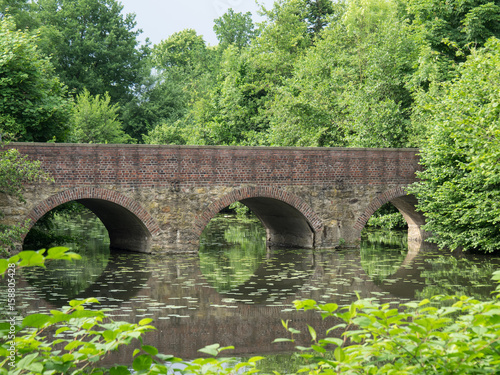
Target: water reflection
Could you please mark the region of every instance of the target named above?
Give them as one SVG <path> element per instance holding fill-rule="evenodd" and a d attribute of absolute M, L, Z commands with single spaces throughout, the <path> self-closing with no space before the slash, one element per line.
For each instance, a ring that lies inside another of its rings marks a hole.
<path fill-rule="evenodd" d="M 266 255 L 265 230 L 255 219 L 239 219 L 234 216 L 220 215 L 209 223 L 202 236 L 200 243 L 200 267 L 207 280 L 217 291 L 222 293 L 227 292 L 245 283 L 253 276 L 255 271 L 262 263 Z"/>
<path fill-rule="evenodd" d="M 56 264 L 53 269 L 30 271 L 22 283 L 23 313 L 44 313 L 72 298 L 97 297 L 115 319 L 136 322 L 145 317 L 153 318 L 157 330 L 146 336 L 145 343 L 157 346 L 163 352 L 186 358 L 198 357 L 197 349 L 213 343 L 236 346 L 234 355 L 257 354 L 288 351 L 293 348 L 286 343 L 272 344 L 273 339 L 284 336 L 281 319 L 292 319 L 295 328 L 307 332 L 306 322 L 320 332 L 332 325 L 313 312 L 298 313 L 291 307 L 294 299 L 311 298 L 323 303 L 330 302 L 348 304 L 357 298 L 356 293 L 363 297 L 375 297 L 384 302 L 395 302 L 442 293 L 458 292 L 486 299 L 493 288 L 488 278 L 499 265 L 499 257 L 462 256 L 456 257 L 429 249 L 408 252 L 404 233 L 387 235 L 367 233 L 359 250 L 280 250 L 270 251 L 263 246 L 263 232 L 260 224 L 253 221 L 220 220 L 213 221 L 210 229 L 205 235 L 199 255 L 154 255 L 127 253 L 114 253 L 106 257 L 93 253 L 79 266 L 89 270 L 76 275 L 75 268 L 78 263 Z M 134 348 L 129 348 L 118 354 L 120 363 L 130 357 Z M 296 337 L 304 346 L 310 339 L 308 334 Z M 35 298 L 34 293 L 44 299 Z"/>
<path fill-rule="evenodd" d="M 45 269 L 41 268 L 31 268 L 23 269 L 23 275 L 26 281 L 37 290 L 37 294 L 54 305 L 60 307 L 67 305 L 69 300 L 74 299 L 97 298 L 102 308 L 114 305 L 118 302 L 127 301 L 146 285 L 146 281 L 150 279 L 150 272 L 144 271 L 144 260 L 130 258 L 127 253 L 96 253 L 94 248 L 89 248 L 88 252 L 80 251 L 83 260 L 74 262 L 58 261 L 48 262 Z"/>
<path fill-rule="evenodd" d="M 366 231 L 365 235 L 362 240 L 360 247 L 360 256 L 361 264 L 364 270 L 371 278 L 376 283 L 380 283 L 387 278 L 395 273 L 402 265 L 408 253 L 408 244 L 407 237 L 404 232 L 392 231 Z"/>

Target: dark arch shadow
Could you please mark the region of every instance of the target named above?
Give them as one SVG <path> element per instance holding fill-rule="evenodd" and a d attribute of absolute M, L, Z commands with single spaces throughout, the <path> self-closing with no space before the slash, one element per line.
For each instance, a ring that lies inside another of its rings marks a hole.
<path fill-rule="evenodd" d="M 240 202 L 247 206 L 260 220 L 266 229 L 266 238 L 267 246 L 272 248 L 277 247 L 313 248 L 314 244 L 314 232 L 307 220 L 298 210 L 286 203 L 273 198 L 257 197 L 241 200 Z"/>
<path fill-rule="evenodd" d="M 116 250 L 143 251 L 150 248 L 151 235 L 146 227 L 137 216 L 127 209 L 115 203 L 99 199 L 81 199 L 77 201 L 93 212 L 102 222 L 108 232 L 110 240 L 110 248 Z"/>
<path fill-rule="evenodd" d="M 267 246 L 272 247 L 314 248 L 316 237 L 320 236 L 323 226 L 321 218 L 314 212 L 310 206 L 299 197 L 289 192 L 273 187 L 245 187 L 233 191 L 208 205 L 198 218 L 195 224 L 196 231 L 200 236 L 210 220 L 224 208 L 238 201 L 248 206 L 261 221 L 266 229 L 267 235 Z"/>
<path fill-rule="evenodd" d="M 80 203 L 92 211 L 101 221 L 108 231 L 110 239 L 110 248 L 122 250 L 142 252 L 149 252 L 152 240 L 152 236 L 160 231 L 158 226 L 155 221 L 143 207 L 133 200 L 115 191 L 97 188 L 78 188 L 61 192 L 43 201 L 33 208 L 27 218 L 30 219 L 29 229 L 44 215 L 56 207 L 66 202 L 75 201 Z"/>

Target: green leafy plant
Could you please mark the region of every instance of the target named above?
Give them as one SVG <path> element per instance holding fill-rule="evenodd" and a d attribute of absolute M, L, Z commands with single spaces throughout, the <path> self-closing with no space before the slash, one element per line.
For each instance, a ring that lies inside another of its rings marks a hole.
<path fill-rule="evenodd" d="M 497 288 L 493 299 L 483 302 L 464 296 L 437 296 L 417 302 L 402 303 L 396 308 L 387 303 L 379 304 L 373 299 L 361 299 L 348 306 L 340 308 L 335 303 L 319 304 L 313 300 L 294 301 L 296 308 L 300 310 L 317 310 L 324 319 L 333 319 L 338 323 L 327 330 L 325 336 L 321 339 L 312 326 L 308 326 L 312 344 L 307 347 L 300 346 L 296 347 L 309 362 L 302 370 L 313 373 L 384 374 L 392 373 L 403 374 L 478 374 L 496 374 L 500 365 L 500 288 Z M 301 332 L 288 326 L 288 322 L 284 322 L 284 326 L 291 335 L 289 339 L 277 339 L 276 342 L 288 341 L 294 343 L 294 335 Z M 496 271 L 493 277 L 496 281 L 500 280 L 500 271 Z M 328 334 L 341 330 L 342 334 L 334 336 Z"/>

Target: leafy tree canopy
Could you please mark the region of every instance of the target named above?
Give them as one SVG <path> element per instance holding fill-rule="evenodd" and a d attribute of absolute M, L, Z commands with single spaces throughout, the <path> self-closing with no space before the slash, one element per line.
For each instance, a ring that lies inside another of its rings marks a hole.
<path fill-rule="evenodd" d="M 3 18 L 0 22 L 0 133 L 6 134 L 19 141 L 46 141 L 54 139 L 60 141 L 65 139 L 67 131 L 67 121 L 71 104 L 67 96 L 67 91 L 56 75 L 53 67 L 48 58 L 41 53 L 36 44 L 37 38 L 25 32 L 16 31 L 13 21 L 9 18 Z"/>
<path fill-rule="evenodd" d="M 70 119 L 70 133 L 68 139 L 71 142 L 84 143 L 130 143 L 133 139 L 123 131 L 121 122 L 117 118 L 118 104 L 110 105 L 110 96 L 106 93 L 102 98 L 99 94 L 94 97 L 85 89 L 82 93 L 77 95 Z"/>
<path fill-rule="evenodd" d="M 434 239 L 441 247 L 471 249 L 481 249 L 488 252 L 500 249 L 500 166 L 498 162 L 500 153 L 500 40 L 492 38 L 485 44 L 485 48 L 473 51 L 467 60 L 458 70 L 459 77 L 452 81 L 433 86 L 427 96 L 427 100 L 419 103 L 428 114 L 427 118 L 429 136 L 421 150 L 421 159 L 424 169 L 418 176 L 423 180 L 412 188 L 419 199 L 421 209 L 426 216 L 426 229 L 435 235 Z"/>
<path fill-rule="evenodd" d="M 35 28 L 36 22 L 34 18 L 33 9 L 33 3 L 29 0 L 0 0 L 0 17 L 10 16 L 15 25 L 15 30 L 22 29 L 31 28 Z"/>
<path fill-rule="evenodd" d="M 214 26 L 213 28 L 219 42 L 219 48 L 224 49 L 231 45 L 233 45 L 240 49 L 249 45 L 251 41 L 256 35 L 256 31 L 252 20 L 252 16 L 250 12 L 244 13 L 236 13 L 230 8 L 224 15 L 214 20 Z"/>
<path fill-rule="evenodd" d="M 114 103 L 127 100 L 137 76 L 143 51 L 138 50 L 137 37 L 141 31 L 134 31 L 136 24 L 134 14 L 122 15 L 123 5 L 115 0 L 37 0 L 35 10 L 37 19 L 40 25 L 40 47 L 47 54 L 52 56 L 52 61 L 60 78 L 70 89 L 79 93 L 86 89 L 93 95 L 102 95 L 107 91 Z"/>
<path fill-rule="evenodd" d="M 405 22 L 399 19 L 397 7 L 394 2 L 375 0 L 353 0 L 348 2 L 336 4 L 331 18 L 332 22 L 322 33 L 322 37 L 295 63 L 293 74 L 279 90 L 271 106 L 271 125 L 268 138 L 272 145 L 385 147 L 403 147 L 408 145 L 410 110 L 412 102 L 411 94 L 406 87 L 406 82 L 412 75 L 416 49 L 405 28 Z"/>
<path fill-rule="evenodd" d="M 500 4 L 489 0 L 472 0 L 468 1 L 456 0 L 443 1 L 439 0 L 406 0 L 408 15 L 411 20 L 411 30 L 420 46 L 420 57 L 418 63 L 419 68 L 412 81 L 414 86 L 426 89 L 431 81 L 444 81 L 453 78 L 457 63 L 463 62 L 472 49 L 482 47 L 487 39 L 493 36 L 500 37 Z"/>
<path fill-rule="evenodd" d="M 169 69 L 176 68 L 184 72 L 193 71 L 197 71 L 206 68 L 207 52 L 207 47 L 202 36 L 198 35 L 194 29 L 186 29 L 173 34 L 154 47 L 152 57 L 154 64 L 157 69 Z"/>

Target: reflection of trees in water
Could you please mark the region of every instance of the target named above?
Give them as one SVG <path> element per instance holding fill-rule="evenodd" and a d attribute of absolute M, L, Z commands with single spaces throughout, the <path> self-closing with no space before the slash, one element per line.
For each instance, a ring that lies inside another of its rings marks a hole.
<path fill-rule="evenodd" d="M 53 228 L 49 237 L 51 243 L 39 244 L 43 247 L 58 246 L 64 246 L 81 255 L 82 259 L 71 262 L 65 261 L 51 261 L 46 263 L 46 268 L 29 268 L 23 269 L 23 275 L 30 285 L 35 287 L 38 295 L 55 305 L 61 306 L 67 304 L 69 300 L 79 298 L 96 297 L 102 302 L 109 300 L 125 300 L 131 297 L 131 293 L 136 293 L 137 278 L 145 279 L 149 278 L 149 273 L 144 272 L 140 261 L 133 259 L 133 254 L 110 253 L 109 244 L 109 237 L 106 229 L 97 217 L 82 206 L 76 210 L 58 210 L 45 220 L 50 222 L 50 227 Z M 52 242 L 56 239 L 67 239 L 68 237 L 76 240 L 72 242 Z"/>
<path fill-rule="evenodd" d="M 416 297 L 420 299 L 427 298 L 434 295 L 444 294 L 455 295 L 453 294 L 470 296 L 479 299 L 486 299 L 491 298 L 491 292 L 494 288 L 494 284 L 491 279 L 493 272 L 499 269 L 500 263 L 500 258 L 486 255 L 478 256 L 480 255 L 463 254 L 459 257 L 453 256 L 452 254 L 442 255 L 435 253 L 433 257 L 426 258 L 426 269 L 421 272 L 426 284 L 422 291 L 417 292 Z"/>
<path fill-rule="evenodd" d="M 396 273 L 401 266 L 408 252 L 407 233 L 398 231 L 389 231 L 364 231 L 360 248 L 360 261 L 363 268 L 367 275 L 377 284 L 381 283 L 385 279 Z"/>
<path fill-rule="evenodd" d="M 226 292 L 248 281 L 262 262 L 266 253 L 265 230 L 257 220 L 240 220 L 219 215 L 211 221 L 203 233 L 200 242 L 200 265 L 201 271 L 211 285 L 219 292 Z"/>
<path fill-rule="evenodd" d="M 63 298 L 68 300 L 73 298 L 83 291 L 99 277 L 106 267 L 108 263 L 109 254 L 101 253 L 82 254 L 82 259 L 71 262 L 58 260 L 47 262 L 46 268 L 37 267 L 23 269 L 22 273 L 25 279 L 33 286 L 37 288 L 39 294 L 50 300 Z"/>
<path fill-rule="evenodd" d="M 54 302 L 72 299 L 98 279 L 107 266 L 110 255 L 109 242 L 109 237 L 106 229 L 98 218 L 82 206 L 82 210 L 77 212 L 71 209 L 67 210 L 57 210 L 42 220 L 38 228 L 35 224 L 31 245 L 28 241 L 24 247 L 37 246 L 34 248 L 48 248 L 54 246 L 64 246 L 81 255 L 82 259 L 71 262 L 58 260 L 47 262 L 46 268 L 29 268 L 23 269 L 23 275 L 27 281 L 38 289 L 40 295 Z M 47 236 L 38 236 L 38 232 L 47 227 L 51 228 Z M 42 240 L 48 241 L 43 244 Z"/>
<path fill-rule="evenodd" d="M 216 219 L 212 220 L 202 236 L 200 250 L 200 269 L 205 278 L 217 291 L 234 300 L 244 300 L 260 303 L 272 300 L 281 299 L 294 294 L 310 276 L 312 267 L 310 263 L 311 250 L 288 250 L 290 249 L 267 251 L 265 238 L 265 230 L 259 220 L 242 220 L 238 218 L 219 215 Z"/>
<path fill-rule="evenodd" d="M 144 271 L 144 262 L 128 253 L 120 253 L 114 252 L 106 257 L 102 254 L 95 254 L 95 257 L 89 257 L 72 263 L 68 262 L 49 262 L 46 269 L 38 268 L 27 268 L 23 275 L 30 285 L 34 286 L 38 295 L 57 306 L 67 305 L 68 300 L 95 297 L 101 302 L 100 308 L 104 307 L 111 301 L 125 301 L 137 294 L 140 285 L 146 283 L 142 280 L 149 280 L 150 272 Z"/>

